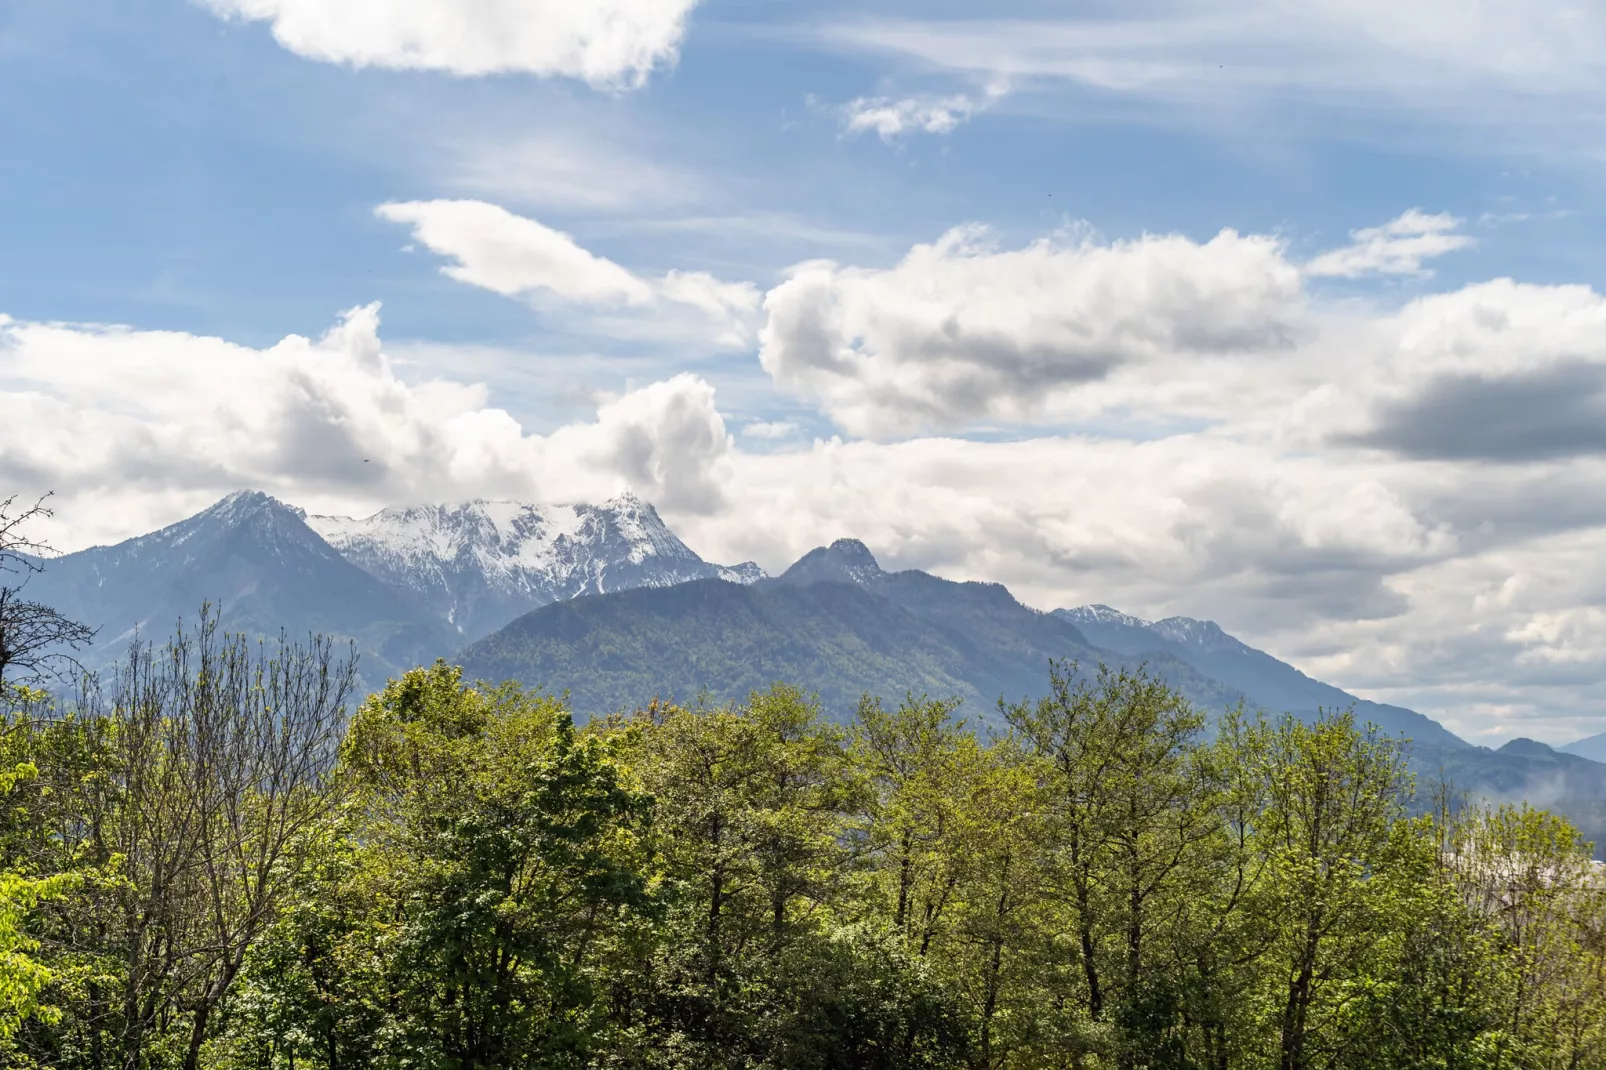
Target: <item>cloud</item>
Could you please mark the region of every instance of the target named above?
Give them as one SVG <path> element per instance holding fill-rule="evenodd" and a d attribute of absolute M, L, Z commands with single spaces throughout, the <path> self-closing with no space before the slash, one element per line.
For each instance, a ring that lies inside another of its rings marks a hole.
<path fill-rule="evenodd" d="M 1530 373 L 1497 376 L 1447 375 L 1431 381 L 1418 393 L 1405 399 L 1381 403 L 1376 413 L 1376 427 L 1362 434 L 1348 436 L 1345 441 L 1387 449 L 1406 456 L 1435 459 L 1527 462 L 1606 452 L 1606 364 L 1575 361 L 1542 368 Z"/>
<path fill-rule="evenodd" d="M 940 97 L 928 96 L 898 99 L 878 96 L 857 98 L 842 108 L 843 132 L 851 136 L 872 131 L 888 144 L 906 135 L 918 132 L 940 135 L 948 134 L 1002 97 L 1006 90 L 1000 85 L 990 88 L 980 96 L 961 94 Z"/>
<path fill-rule="evenodd" d="M 1351 231 L 1352 245 L 1320 255 L 1306 264 L 1304 268 L 1307 275 L 1354 278 L 1369 274 L 1381 274 L 1427 276 L 1432 274 L 1423 268 L 1423 261 L 1476 245 L 1474 238 L 1456 232 L 1463 221 L 1448 214 L 1431 215 L 1412 209 L 1383 226 Z"/>
<path fill-rule="evenodd" d="M 759 420 L 747 424 L 740 429 L 741 436 L 765 440 L 775 440 L 793 437 L 799 430 L 798 424 L 790 421 L 767 421 Z"/>
<path fill-rule="evenodd" d="M 805 264 L 765 296 L 760 360 L 779 385 L 795 393 L 818 398 L 838 424 L 857 435 L 901 434 L 929 427 L 954 427 L 980 419 L 1030 420 L 1061 391 L 1104 378 L 1117 368 L 1184 353 L 1200 358 L 1240 351 L 1285 348 L 1299 328 L 1302 294 L 1299 274 L 1276 240 L 1224 231 L 1205 244 L 1177 236 L 1151 236 L 1120 244 L 1043 240 L 1020 249 L 1000 249 L 983 227 L 954 229 L 930 245 L 919 245 L 890 270 L 852 268 L 825 261 Z"/>
<path fill-rule="evenodd" d="M 1606 453 L 1606 298 L 1583 286 L 1538 286 L 1498 280 L 1416 299 L 1378 324 L 1390 341 L 1356 365 L 1343 405 L 1355 418 L 1332 427 L 1335 443 L 1376 448 L 1414 459 L 1523 465 Z"/>
<path fill-rule="evenodd" d="M 565 299 L 580 301 L 617 301 L 642 305 L 652 298 L 652 287 L 617 264 L 587 252 L 568 235 L 484 202 L 469 200 L 440 200 L 423 202 L 386 203 L 375 210 L 382 219 L 411 225 L 414 240 L 457 262 L 441 270 L 450 277 L 509 297 L 545 290 Z"/>
<path fill-rule="evenodd" d="M 963 229 L 884 267 L 805 263 L 766 296 L 760 353 L 774 382 L 809 397 L 849 432 L 906 438 L 813 439 L 811 422 L 746 379 L 719 382 L 722 400 L 744 414 L 734 437 L 707 380 L 684 375 L 589 402 L 554 431 L 535 435 L 508 413 L 496 357 L 454 362 L 443 346 L 425 366 L 393 363 L 371 307 L 355 310 L 321 340 L 293 337 L 262 349 L 182 333 L 6 321 L 0 325 L 0 484 L 60 492 L 58 543 L 125 537 L 180 517 L 238 486 L 257 486 L 320 512 L 352 514 L 387 504 L 478 495 L 580 501 L 632 489 L 657 503 L 680 535 L 707 558 L 783 566 L 810 547 L 847 535 L 863 538 L 891 567 L 923 567 L 954 578 L 1001 581 L 1038 608 L 1102 601 L 1146 617 L 1205 616 L 1310 672 L 1373 698 L 1417 707 L 1466 732 L 1568 739 L 1596 731 L 1606 660 L 1597 640 L 1606 605 L 1606 453 L 1589 425 L 1606 373 L 1606 299 L 1590 288 L 1498 280 L 1417 297 L 1396 308 L 1324 300 L 1276 238 L 1225 232 L 1206 242 L 1168 235 L 1110 244 L 1066 234 L 1018 247 Z M 723 300 L 716 281 L 687 283 L 628 270 L 543 233 L 547 260 L 473 252 L 453 263 L 522 298 L 642 316 Z M 920 426 L 972 429 L 977 435 L 915 436 Z M 630 370 L 612 365 L 598 376 L 616 385 Z"/>
<path fill-rule="evenodd" d="M 221 16 L 271 23 L 273 35 L 284 48 L 305 58 L 357 67 L 443 71 L 464 77 L 514 73 L 579 78 L 596 85 L 641 85 L 657 67 L 674 64 L 695 0 L 366 0 L 332 3 L 322 0 L 199 0 Z"/>
<path fill-rule="evenodd" d="M 506 296 L 539 300 L 553 298 L 581 305 L 648 307 L 666 303 L 700 311 L 719 345 L 742 346 L 751 336 L 751 321 L 758 309 L 759 291 L 749 283 L 725 283 L 705 273 L 672 271 L 658 278 L 640 277 L 622 266 L 583 249 L 568 235 L 489 203 L 473 200 L 437 200 L 386 203 L 375 210 L 382 219 L 411 225 L 414 240 L 455 262 L 441 269 L 450 278 Z"/>
<path fill-rule="evenodd" d="M 547 436 L 526 434 L 512 416 L 491 404 L 485 386 L 437 379 L 409 383 L 398 377 L 379 340 L 377 305 L 347 312 L 339 324 L 316 342 L 296 335 L 261 350 L 185 333 L 4 321 L 0 333 L 0 483 L 54 489 L 77 528 L 74 542 L 122 535 L 164 511 L 180 514 L 241 486 L 264 489 L 305 505 L 324 500 L 370 505 L 463 497 L 465 492 L 562 501 L 602 496 L 629 488 L 672 508 L 696 512 L 719 504 L 721 469 L 733 447 L 707 382 L 686 374 L 607 400 L 592 419 L 564 426 Z"/>
<path fill-rule="evenodd" d="M 897 56 L 919 69 L 1040 83 L 1055 79 L 1084 88 L 1095 98 L 1120 98 L 1193 114 L 1215 124 L 1229 112 L 1262 126 L 1271 110 L 1331 105 L 1349 112 L 1364 108 L 1450 117 L 1472 124 L 1501 123 L 1528 138 L 1543 137 L 1556 146 L 1578 145 L 1576 122 L 1599 120 L 1598 95 L 1606 85 L 1606 10 L 1569 0 L 1492 0 L 1474 5 L 1445 0 L 1327 0 L 1299 5 L 1277 0 L 1164 0 L 1132 5 L 1083 5 L 1046 19 L 1041 5 L 1004 1 L 982 18 L 843 18 L 799 32 L 829 47 Z"/>

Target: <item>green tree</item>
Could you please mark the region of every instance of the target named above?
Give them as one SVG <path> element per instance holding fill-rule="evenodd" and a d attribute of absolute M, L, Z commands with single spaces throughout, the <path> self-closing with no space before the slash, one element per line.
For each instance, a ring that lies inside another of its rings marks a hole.
<path fill-rule="evenodd" d="M 1276 1063 L 1283 1070 L 1301 1070 L 1339 1060 L 1357 1037 L 1356 1008 L 1369 987 L 1385 980 L 1389 964 L 1382 954 L 1399 919 L 1400 900 L 1410 892 L 1410 859 L 1422 831 L 1404 818 L 1408 784 L 1400 742 L 1357 730 L 1350 714 L 1323 716 L 1310 725 L 1291 717 L 1256 726 L 1245 738 L 1264 779 L 1264 805 L 1256 819 L 1255 838 L 1268 866 L 1257 893 L 1259 920 L 1275 938 L 1266 955 L 1265 1013 L 1274 1026 Z"/>
<path fill-rule="evenodd" d="M 52 970 L 38 957 L 39 943 L 25 928 L 29 915 L 40 904 L 60 897 L 74 885 L 73 875 L 32 876 L 10 869 L 0 869 L 0 1054 L 16 1055 L 11 1042 L 25 1021 L 42 1011 L 40 997 L 53 978 Z M 0 730 L 9 735 L 19 714 L 25 718 L 45 701 L 45 696 L 0 681 L 0 700 L 6 704 L 6 715 Z M 12 806 L 19 787 L 38 776 L 38 768 L 29 762 L 18 762 L 7 768 L 0 765 L 0 805 Z M 25 810 L 10 816 L 26 821 L 37 816 Z"/>
<path fill-rule="evenodd" d="M 362 851 L 375 853 L 390 885 L 378 898 L 397 912 L 400 921 L 382 947 L 396 1034 L 403 1051 L 435 1052 L 438 1065 L 457 1068 L 584 1065 L 611 1030 L 607 969 L 610 958 L 651 918 L 654 869 L 646 834 L 650 824 L 649 800 L 625 783 L 609 741 L 579 736 L 561 702 L 505 687 L 488 692 L 463 685 L 459 669 L 439 664 L 408 673 L 365 703 L 355 718 L 345 749 L 346 771 L 357 787 Z"/>
<path fill-rule="evenodd" d="M 1007 720 L 1045 764 L 1052 793 L 1054 888 L 1072 918 L 1083 985 L 1081 998 L 1090 1022 L 1110 1022 L 1117 1029 L 1116 1052 L 1123 1065 L 1167 1059 L 1180 1042 L 1182 992 L 1167 968 L 1187 905 L 1191 880 L 1217 827 L 1213 786 L 1197 746 L 1205 718 L 1177 692 L 1145 671 L 1099 669 L 1092 679 L 1079 675 L 1074 667 L 1051 666 L 1049 695 L 1039 701 L 1006 707 Z"/>

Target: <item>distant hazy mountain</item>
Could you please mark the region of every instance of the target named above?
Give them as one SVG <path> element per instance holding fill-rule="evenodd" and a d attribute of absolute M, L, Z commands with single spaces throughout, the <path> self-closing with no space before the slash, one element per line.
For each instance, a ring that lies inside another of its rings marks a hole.
<path fill-rule="evenodd" d="M 100 630 L 85 664 L 103 665 L 122 656 L 135 636 L 161 643 L 169 637 L 178 619 L 193 622 L 203 601 L 219 605 L 225 628 L 257 634 L 277 634 L 282 628 L 298 639 L 312 632 L 356 640 L 365 657 L 364 676 L 368 682 L 451 651 L 457 639 L 408 596 L 345 560 L 305 523 L 302 512 L 261 493 L 241 491 L 187 520 L 114 546 L 93 548 L 52 559 L 29 584 L 28 595 Z"/>
<path fill-rule="evenodd" d="M 1606 733 L 1600 733 L 1557 748 L 1559 752 L 1580 756 L 1598 762 L 1606 762 Z"/>
<path fill-rule="evenodd" d="M 1428 717 L 1408 709 L 1366 701 L 1310 677 L 1287 664 L 1234 638 L 1214 623 L 1180 616 L 1152 622 L 1128 615 L 1102 604 L 1055 611 L 1055 615 L 1076 625 L 1095 644 L 1132 656 L 1163 652 L 1185 659 L 1201 672 L 1243 693 L 1250 704 L 1281 712 L 1312 713 L 1319 709 L 1354 709 L 1358 720 L 1375 723 L 1388 734 L 1404 734 L 1422 743 L 1451 748 L 1471 746 Z"/>
<path fill-rule="evenodd" d="M 1056 611 L 1054 616 L 1075 624 L 1091 642 L 1136 658 L 1165 655 L 1184 659 L 1204 674 L 1242 692 L 1248 704 L 1274 713 L 1289 712 L 1308 716 L 1319 710 L 1354 710 L 1358 721 L 1374 723 L 1387 734 L 1408 736 L 1412 741 L 1411 764 L 1424 791 L 1442 779 L 1461 792 L 1492 799 L 1524 800 L 1565 813 L 1596 843 L 1606 844 L 1606 766 L 1590 759 L 1589 739 L 1570 746 L 1564 754 L 1533 740 L 1517 739 L 1496 750 L 1467 743 L 1427 716 L 1407 709 L 1370 702 L 1309 677 L 1289 665 L 1234 638 L 1213 622 L 1176 617 L 1150 623 L 1101 604 Z M 1596 737 L 1595 752 L 1606 758 L 1606 736 Z"/>
<path fill-rule="evenodd" d="M 727 568 L 706 563 L 667 528 L 651 505 L 628 493 L 599 505 L 535 505 L 517 502 L 480 500 L 459 504 L 389 508 L 365 519 L 309 516 L 306 522 L 350 562 L 409 594 L 468 641 L 479 638 L 534 608 L 583 595 L 645 587 L 663 587 L 711 577 L 749 583 L 764 576 L 754 563 Z"/>
<path fill-rule="evenodd" d="M 496 680 L 510 679 L 570 694 L 578 712 L 591 714 L 641 703 L 656 696 L 692 702 L 705 693 L 715 700 L 735 698 L 779 680 L 819 689 L 822 701 L 834 714 L 847 715 L 865 692 L 895 700 L 908 691 L 963 699 L 971 718 L 993 718 L 997 700 L 1039 695 L 1045 690 L 1049 658 L 1079 660 L 1085 665 L 1121 659 L 1091 646 L 1073 625 L 1019 604 L 1002 585 L 951 582 L 920 572 L 884 573 L 862 543 L 844 540 L 808 554 L 781 577 L 745 586 L 712 581 L 570 601 L 536 610 L 466 649 L 460 657 L 470 675 Z M 1235 696 L 1179 659 L 1159 657 L 1152 666 L 1199 702 L 1223 703 Z"/>

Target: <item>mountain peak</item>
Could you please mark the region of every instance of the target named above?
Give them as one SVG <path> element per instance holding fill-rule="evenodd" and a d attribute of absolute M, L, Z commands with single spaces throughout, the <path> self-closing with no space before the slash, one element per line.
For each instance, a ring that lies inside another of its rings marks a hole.
<path fill-rule="evenodd" d="M 850 538 L 841 538 L 826 547 L 816 548 L 800 559 L 785 572 L 781 578 L 794 583 L 839 582 L 862 584 L 876 580 L 885 574 L 864 542 Z"/>
<path fill-rule="evenodd" d="M 229 494 L 191 519 L 208 519 L 232 524 L 276 514 L 288 514 L 303 521 L 306 515 L 304 510 L 287 504 L 263 492 L 255 490 L 239 490 Z"/>
<path fill-rule="evenodd" d="M 1168 639 L 1185 644 L 1200 645 L 1211 648 L 1245 646 L 1240 641 L 1227 633 L 1214 622 L 1179 616 L 1175 616 L 1155 622 L 1150 626 L 1154 632 Z"/>
<path fill-rule="evenodd" d="M 869 548 L 861 541 L 853 538 L 842 538 L 832 542 L 827 549 L 833 558 L 856 567 L 866 567 L 880 572 L 879 565 Z"/>
<path fill-rule="evenodd" d="M 1553 748 L 1543 743 L 1524 737 L 1519 737 L 1509 741 L 1499 748 L 1499 752 L 1511 755 L 1521 755 L 1539 757 L 1555 756 L 1556 752 Z"/>
<path fill-rule="evenodd" d="M 646 501 L 630 490 L 626 490 L 602 502 L 602 507 L 622 511 L 644 511 L 657 512 L 651 503 Z"/>
<path fill-rule="evenodd" d="M 726 570 L 702 560 L 666 526 L 651 503 L 628 491 L 598 504 L 529 502 L 492 499 L 388 509 L 365 519 L 313 516 L 307 522 L 345 558 L 392 586 L 406 590 L 460 633 L 476 638 L 539 606 L 581 595 L 646 586 L 667 586 L 691 580 L 720 577 L 751 583 L 763 574 L 754 566 Z"/>
<path fill-rule="evenodd" d="M 1152 626 L 1152 622 L 1126 614 L 1105 604 L 1092 604 L 1059 611 L 1061 616 L 1075 622 L 1119 625 L 1129 627 L 1146 629 Z"/>

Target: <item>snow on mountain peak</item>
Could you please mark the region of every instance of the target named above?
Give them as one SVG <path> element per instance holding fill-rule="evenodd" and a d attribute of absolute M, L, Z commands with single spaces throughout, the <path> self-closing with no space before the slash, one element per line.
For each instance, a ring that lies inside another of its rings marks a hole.
<path fill-rule="evenodd" d="M 515 501 L 478 499 L 460 503 L 393 507 L 362 519 L 312 516 L 306 521 L 347 559 L 382 579 L 416 593 L 465 634 L 483 633 L 541 605 L 582 595 L 643 586 L 665 586 L 690 580 L 717 577 L 749 582 L 740 567 L 729 574 L 704 561 L 667 528 L 652 505 L 629 493 L 596 505 L 582 503 L 539 505 Z"/>
<path fill-rule="evenodd" d="M 287 513 L 303 520 L 306 515 L 304 511 L 281 501 L 263 492 L 254 490 L 238 490 L 227 495 L 191 519 L 196 520 L 205 519 L 215 521 L 234 522 L 276 512 Z"/>
<path fill-rule="evenodd" d="M 1203 647 L 1243 646 L 1243 644 L 1225 632 L 1214 621 L 1204 621 L 1181 616 L 1167 618 L 1152 624 L 1151 630 L 1172 641 Z"/>
<path fill-rule="evenodd" d="M 1153 626 L 1152 622 L 1123 613 L 1105 604 L 1090 604 L 1063 611 L 1064 615 L 1075 621 L 1087 623 L 1113 624 L 1136 628 L 1148 629 Z"/>

